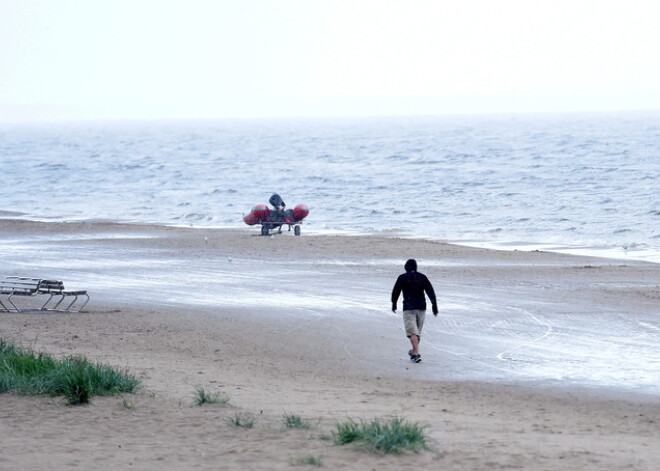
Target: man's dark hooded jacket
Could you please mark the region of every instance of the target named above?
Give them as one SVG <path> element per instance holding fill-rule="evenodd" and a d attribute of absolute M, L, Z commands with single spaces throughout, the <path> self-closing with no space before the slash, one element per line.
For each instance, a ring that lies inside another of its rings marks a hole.
<path fill-rule="evenodd" d="M 401 292 L 403 292 L 403 310 L 426 310 L 426 302 L 425 293 L 427 294 L 433 306 L 437 305 L 435 292 L 429 280 L 424 274 L 417 272 L 417 263 L 413 258 L 406 262 L 405 266 L 406 272 L 398 277 L 393 289 L 391 298 L 393 311 L 395 310 L 397 301 Z"/>

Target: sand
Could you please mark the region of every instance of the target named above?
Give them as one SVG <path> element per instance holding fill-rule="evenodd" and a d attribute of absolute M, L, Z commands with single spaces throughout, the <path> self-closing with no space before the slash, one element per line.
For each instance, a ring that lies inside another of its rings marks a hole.
<path fill-rule="evenodd" d="M 520 295 L 536 296 L 548 305 L 623 308 L 657 320 L 659 265 L 606 261 L 543 252 L 499 252 L 396 237 L 295 236 L 287 233 L 265 239 L 243 229 L 191 229 L 102 223 L 33 223 L 19 220 L 0 220 L 3 274 L 63 278 L 67 284 L 90 290 L 92 301 L 81 313 L 0 313 L 0 338 L 60 357 L 78 355 L 133 372 L 144 384 L 139 394 L 95 398 L 89 406 L 67 406 L 61 398 L 0 395 L 0 469 L 272 470 L 316 468 L 303 462 L 311 457 L 322 461 L 322 469 L 660 469 L 660 397 L 624 389 L 591 387 L 464 373 L 458 358 L 422 345 L 425 362 L 414 366 L 404 358 L 407 346 L 399 320 L 389 311 L 389 289 L 407 256 L 418 257 L 421 269 L 433 279 L 442 307 L 429 336 L 440 336 L 443 316 L 453 316 L 449 299 L 466 292 L 473 301 L 501 287 L 510 306 Z M 338 446 L 325 438 L 340 421 L 400 418 L 425 425 L 430 450 L 378 456 L 350 445 Z M 227 395 L 230 403 L 195 405 L 195 389 Z M 300 416 L 311 424 L 309 429 L 287 429 L 282 418 L 286 413 Z M 256 420 L 253 428 L 234 428 L 227 423 L 238 414 L 251 414 Z M 423 269 L 425 260 L 444 260 L 445 267 Z"/>

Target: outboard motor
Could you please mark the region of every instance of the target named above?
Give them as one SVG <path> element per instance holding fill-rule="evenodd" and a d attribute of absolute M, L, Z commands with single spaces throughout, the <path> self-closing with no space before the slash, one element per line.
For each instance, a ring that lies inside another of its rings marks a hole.
<path fill-rule="evenodd" d="M 277 194 L 275 193 L 270 197 L 269 202 L 274 208 L 277 213 L 281 213 L 284 209 L 286 206 L 284 202 L 281 197 Z"/>

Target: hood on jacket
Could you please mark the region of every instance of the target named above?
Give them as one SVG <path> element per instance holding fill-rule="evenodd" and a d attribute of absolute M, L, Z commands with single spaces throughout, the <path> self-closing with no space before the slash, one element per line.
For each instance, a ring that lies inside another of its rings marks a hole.
<path fill-rule="evenodd" d="M 417 263 L 415 259 L 410 259 L 408 260 L 407 260 L 404 266 L 407 273 L 408 272 L 416 272 L 417 270 Z"/>

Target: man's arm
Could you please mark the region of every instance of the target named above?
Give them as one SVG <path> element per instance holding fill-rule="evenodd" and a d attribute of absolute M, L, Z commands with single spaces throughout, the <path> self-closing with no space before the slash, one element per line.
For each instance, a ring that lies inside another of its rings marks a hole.
<path fill-rule="evenodd" d="M 402 290 L 402 286 L 401 277 L 399 277 L 395 283 L 395 284 L 392 291 L 391 297 L 392 307 L 392 311 L 396 313 L 398 299 Z"/>
<path fill-rule="evenodd" d="M 425 289 L 426 293 L 430 300 L 432 305 L 432 311 L 434 315 L 438 315 L 438 310 L 436 296 L 432 285 L 429 279 L 427 277 L 426 279 L 426 284 Z"/>

